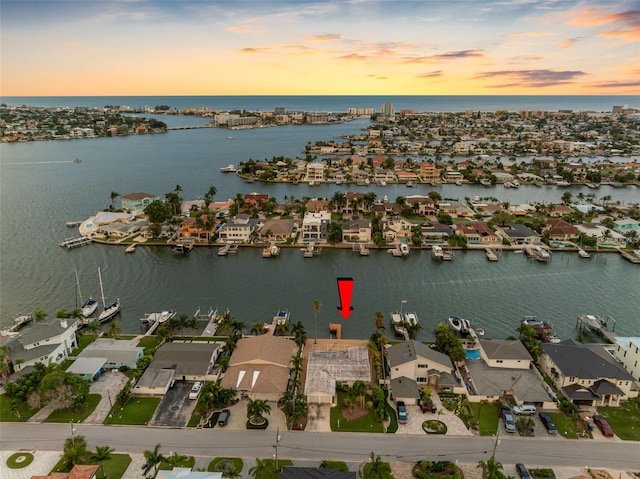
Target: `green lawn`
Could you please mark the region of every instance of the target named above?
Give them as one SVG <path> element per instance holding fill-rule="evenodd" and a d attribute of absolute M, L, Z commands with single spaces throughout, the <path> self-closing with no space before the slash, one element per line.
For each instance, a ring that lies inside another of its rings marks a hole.
<path fill-rule="evenodd" d="M 549 413 L 556 426 L 558 430 L 558 434 L 566 438 L 573 439 L 577 439 L 578 435 L 574 419 L 568 417 L 563 413 L 560 412 L 556 413 Z"/>
<path fill-rule="evenodd" d="M 12 400 L 5 393 L 0 396 L 0 422 L 25 422 L 39 410 L 30 408 L 25 404 L 17 401 L 15 410 L 12 410 L 11 404 Z"/>
<path fill-rule="evenodd" d="M 598 413 L 604 416 L 614 431 L 617 436 L 624 440 L 640 441 L 640 397 L 623 402 L 620 407 L 597 407 Z"/>
<path fill-rule="evenodd" d="M 491 436 L 495 435 L 498 429 L 499 420 L 498 413 L 498 406 L 494 403 L 477 403 L 470 403 L 470 407 L 476 420 L 478 421 L 478 429 L 481 436 Z"/>
<path fill-rule="evenodd" d="M 194 456 L 185 456 L 184 460 L 180 461 L 176 464 L 170 465 L 166 460 L 161 462 L 158 469 L 165 470 L 171 470 L 175 467 L 180 467 L 193 468 L 195 464 L 195 460 Z M 180 454 L 178 451 L 176 454 Z"/>
<path fill-rule="evenodd" d="M 111 410 L 110 416 L 105 419 L 104 424 L 137 425 L 146 425 L 153 415 L 161 400 L 160 398 L 132 397 L 122 410 L 116 406 Z"/>
<path fill-rule="evenodd" d="M 342 461 L 333 461 L 325 460 L 327 461 L 322 461 L 324 462 L 323 466 L 327 468 L 336 469 L 343 471 L 348 471 L 348 467 L 346 463 Z"/>
<path fill-rule="evenodd" d="M 70 421 L 77 421 L 82 422 L 94 411 L 101 399 L 101 394 L 89 394 L 85 409 L 84 411 L 80 412 L 74 411 L 68 408 L 64 409 L 59 409 L 51 413 L 44 422 L 61 423 L 70 423 Z"/>
<path fill-rule="evenodd" d="M 160 341 L 160 338 L 156 336 L 146 336 L 138 340 L 137 347 L 144 347 L 144 353 L 145 355 L 154 353 Z"/>
<path fill-rule="evenodd" d="M 94 334 L 87 333 L 85 334 L 78 335 L 78 347 L 72 351 L 71 356 L 76 356 L 82 352 L 86 347 L 96 340 L 98 336 Z"/>
<path fill-rule="evenodd" d="M 341 405 L 346 394 L 338 391 L 338 397 L 337 402 L 338 406 L 331 408 L 330 413 L 330 422 L 332 431 L 353 432 L 384 432 L 383 424 L 375 420 L 375 416 L 373 411 L 368 412 L 367 414 L 359 418 L 349 421 L 342 416 Z M 392 412 L 395 416 L 395 411 Z"/>
<path fill-rule="evenodd" d="M 241 458 L 233 457 L 217 457 L 212 460 L 209 464 L 207 470 L 209 472 L 223 472 L 223 476 L 228 476 L 229 471 L 242 471 L 243 467 L 243 462 Z"/>

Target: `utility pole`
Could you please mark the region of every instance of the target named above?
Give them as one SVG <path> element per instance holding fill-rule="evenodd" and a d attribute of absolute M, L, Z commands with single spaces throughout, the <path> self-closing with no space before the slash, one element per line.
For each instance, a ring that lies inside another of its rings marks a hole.
<path fill-rule="evenodd" d="M 278 467 L 278 448 L 281 437 L 279 434 L 279 427 L 277 427 L 276 432 L 276 440 L 274 448 L 275 448 L 275 468 L 277 474 L 279 470 Z"/>
<path fill-rule="evenodd" d="M 73 420 L 70 421 L 71 435 L 72 439 L 72 443 L 75 443 L 75 436 L 76 428 L 74 425 L 74 424 Z"/>

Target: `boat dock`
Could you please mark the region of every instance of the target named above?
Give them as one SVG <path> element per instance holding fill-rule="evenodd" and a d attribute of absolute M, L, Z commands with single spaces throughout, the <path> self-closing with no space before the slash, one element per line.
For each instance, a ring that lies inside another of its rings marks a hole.
<path fill-rule="evenodd" d="M 79 226 L 84 222 L 82 221 L 68 221 L 67 223 L 66 221 L 66 226 L 69 227 L 75 227 Z"/>
<path fill-rule="evenodd" d="M 33 314 L 27 314 L 25 315 L 20 315 L 13 319 L 13 323 L 10 327 L 1 329 L 3 334 L 16 334 L 23 326 L 27 324 L 33 320 Z"/>
<path fill-rule="evenodd" d="M 151 313 L 145 314 L 143 318 L 140 319 L 141 324 L 148 327 L 145 333 L 145 336 L 151 336 L 160 325 L 176 316 L 176 312 L 168 311 L 163 311 L 159 313 Z"/>
<path fill-rule="evenodd" d="M 321 247 L 317 246 L 313 244 L 309 244 L 303 250 L 303 254 L 304 258 L 312 258 L 321 254 Z"/>
<path fill-rule="evenodd" d="M 78 238 L 67 238 L 60 242 L 60 247 L 66 247 L 67 249 L 71 249 L 91 243 L 93 241 L 87 237 L 80 237 Z"/>
<path fill-rule="evenodd" d="M 218 320 L 219 322 L 220 317 L 218 314 L 218 310 L 210 307 L 206 313 L 201 313 L 200 308 L 194 313 L 194 317 L 197 317 L 199 320 L 207 322 L 205 327 L 201 335 L 205 337 L 213 337 L 216 331 Z"/>
<path fill-rule="evenodd" d="M 523 246 L 523 250 L 528 258 L 535 259 L 540 262 L 548 262 L 551 258 L 551 252 L 544 247 L 540 245 L 534 245 L 528 244 Z"/>
<path fill-rule="evenodd" d="M 135 249 L 137 245 L 137 243 L 133 243 L 131 244 L 125 248 L 125 253 L 131 253 L 135 252 Z"/>
<path fill-rule="evenodd" d="M 640 255 L 637 253 L 632 252 L 624 250 L 617 248 L 618 252 L 622 255 L 622 257 L 634 264 L 640 264 Z"/>
<path fill-rule="evenodd" d="M 501 250 L 488 247 L 485 248 L 485 253 L 488 260 L 493 262 L 497 262 L 498 261 Z"/>
<path fill-rule="evenodd" d="M 615 344 L 616 334 L 614 334 L 616 322 L 611 316 L 608 316 L 604 319 L 595 315 L 587 315 L 578 316 L 576 326 L 580 330 L 587 330 L 594 333 L 608 341 L 610 343 Z"/>
<path fill-rule="evenodd" d="M 339 323 L 329 323 L 329 327 L 330 337 L 332 333 L 335 333 L 335 339 L 341 340 L 341 326 L 343 326 Z"/>
<path fill-rule="evenodd" d="M 352 248 L 353 253 L 354 252 L 358 252 L 360 256 L 368 256 L 370 255 L 370 251 L 366 246 L 365 244 L 361 243 L 359 244 L 354 244 Z"/>

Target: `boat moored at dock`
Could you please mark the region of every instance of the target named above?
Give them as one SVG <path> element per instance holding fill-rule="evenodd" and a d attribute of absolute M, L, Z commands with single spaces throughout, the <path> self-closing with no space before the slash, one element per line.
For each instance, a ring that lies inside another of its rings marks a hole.
<path fill-rule="evenodd" d="M 185 255 L 189 253 L 193 250 L 194 246 L 194 242 L 178 242 L 172 246 L 172 249 L 175 254 L 181 255 Z"/>
<path fill-rule="evenodd" d="M 450 328 L 453 330 L 462 334 L 468 334 L 471 330 L 471 326 L 469 321 L 465 319 L 461 318 L 457 316 L 449 316 L 447 321 Z"/>
<path fill-rule="evenodd" d="M 111 319 L 115 316 L 120 313 L 121 306 L 119 298 L 113 303 L 108 306 L 106 304 L 103 288 L 100 268 L 98 268 L 98 272 L 100 288 L 103 305 L 103 311 L 99 314 L 98 319 L 99 323 L 105 322 Z"/>
<path fill-rule="evenodd" d="M 266 247 L 262 250 L 262 257 L 265 258 L 269 258 L 276 257 L 280 254 L 280 249 L 277 245 L 273 244 Z"/>

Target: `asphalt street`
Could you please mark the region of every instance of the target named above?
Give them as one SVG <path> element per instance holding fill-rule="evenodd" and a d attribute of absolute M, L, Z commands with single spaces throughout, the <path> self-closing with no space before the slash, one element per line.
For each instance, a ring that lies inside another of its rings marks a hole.
<path fill-rule="evenodd" d="M 387 461 L 412 462 L 425 458 L 457 461 L 465 463 L 475 463 L 489 458 L 495 445 L 494 439 L 489 437 L 447 436 L 423 436 L 395 434 L 335 433 L 288 431 L 280 431 L 278 457 L 300 460 L 318 460 L 327 459 L 357 462 L 366 460 L 372 451 Z M 182 429 L 118 426 L 103 426 L 79 424 L 74 432 L 86 438 L 91 448 L 97 445 L 108 445 L 118 452 L 141 453 L 160 443 L 163 449 L 198 456 L 272 457 L 275 452 L 276 435 L 271 431 L 240 431 L 212 429 Z M 559 438 L 526 438 L 501 436 L 496 448 L 496 459 L 505 464 L 521 462 L 529 465 L 591 467 L 631 470 L 640 470 L 640 444 L 636 442 L 600 440 L 570 440 Z M 26 450 L 60 451 L 65 439 L 71 436 L 70 425 L 55 424 L 3 423 L 0 430 L 0 450 Z"/>

